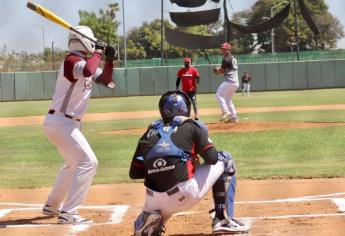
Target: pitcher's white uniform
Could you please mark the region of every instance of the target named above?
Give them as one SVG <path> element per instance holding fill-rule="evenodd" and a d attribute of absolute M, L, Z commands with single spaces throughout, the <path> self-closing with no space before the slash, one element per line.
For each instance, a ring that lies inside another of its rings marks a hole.
<path fill-rule="evenodd" d="M 216 94 L 217 100 L 220 106 L 223 113 L 223 114 L 227 113 L 231 113 L 231 118 L 235 118 L 237 117 L 237 113 L 234 105 L 232 101 L 232 98 L 236 92 L 239 86 L 238 71 L 238 67 L 237 60 L 232 55 L 228 55 L 223 59 L 222 68 L 224 68 L 224 80 L 218 88 Z"/>
<path fill-rule="evenodd" d="M 102 71 L 99 67 L 102 57 L 102 52 L 94 52 L 91 58 L 87 59 L 87 54 L 80 51 L 72 51 L 65 59 L 60 68 L 51 105 L 44 122 L 44 130 L 45 134 L 49 140 L 57 149 L 59 153 L 64 159 L 64 165 L 57 177 L 55 185 L 47 200 L 45 205 L 48 209 L 43 208 L 43 213 L 48 215 L 51 209 L 56 209 L 65 214 L 78 215 L 77 209 L 85 199 L 96 171 L 98 163 L 96 156 L 81 131 L 81 121 L 87 108 L 91 93 L 93 82 L 97 80 L 109 85 L 113 86 L 112 78 L 113 66 L 113 62 L 106 62 Z M 81 222 L 80 218 L 63 218 L 64 221 L 58 223 L 66 223 Z"/>
<path fill-rule="evenodd" d="M 238 66 L 236 58 L 230 53 L 231 45 L 227 43 L 223 43 L 221 47 L 223 51 L 224 56 L 221 67 L 218 71 L 218 73 L 224 73 L 224 81 L 220 85 L 217 90 L 216 95 L 217 100 L 223 113 L 220 121 L 229 122 L 238 122 L 237 112 L 233 103 L 232 98 L 236 92 L 239 86 L 238 71 Z"/>

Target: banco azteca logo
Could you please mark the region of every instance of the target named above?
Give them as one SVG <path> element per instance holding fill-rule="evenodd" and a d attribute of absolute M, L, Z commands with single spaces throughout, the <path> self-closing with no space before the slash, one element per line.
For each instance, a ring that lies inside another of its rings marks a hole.
<path fill-rule="evenodd" d="M 163 159 L 162 158 L 158 158 L 158 159 L 154 161 L 153 166 L 154 168 L 158 168 L 166 166 L 167 162 Z"/>
<path fill-rule="evenodd" d="M 162 158 L 157 158 L 153 163 L 153 169 L 148 169 L 147 172 L 149 175 L 151 174 L 163 172 L 169 171 L 175 169 L 175 165 L 173 164 L 169 166 L 166 160 Z"/>

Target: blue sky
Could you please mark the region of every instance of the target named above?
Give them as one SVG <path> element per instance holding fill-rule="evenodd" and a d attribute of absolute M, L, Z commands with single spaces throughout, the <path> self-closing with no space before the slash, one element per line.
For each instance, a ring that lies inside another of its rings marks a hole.
<path fill-rule="evenodd" d="M 49 48 L 54 40 L 54 46 L 63 49 L 67 48 L 66 44 L 68 32 L 63 28 L 45 19 L 26 8 L 27 0 L 1 0 L 0 17 L 0 47 L 6 44 L 9 49 L 17 51 L 39 52 L 43 50 L 43 32 L 44 34 L 44 45 Z M 98 12 L 99 9 L 106 8 L 107 3 L 112 0 L 33 0 L 33 2 L 41 5 L 49 9 L 73 25 L 77 25 L 79 21 L 78 10 L 84 10 Z M 141 25 L 143 21 L 150 21 L 156 18 L 160 18 L 161 0 L 124 0 L 125 4 L 125 15 L 126 29 Z M 345 0 L 326 0 L 331 13 L 338 18 L 345 28 Z M 231 0 L 232 11 L 240 11 L 249 8 L 257 0 Z M 169 0 L 164 0 L 164 18 L 169 19 L 168 11 L 181 11 L 175 4 L 171 4 Z M 118 18 L 122 23 L 122 0 L 117 0 L 114 2 L 119 2 L 121 10 L 119 14 Z M 338 42 L 338 48 L 345 48 L 345 37 Z M 208 1 L 204 8 L 211 8 L 215 6 L 215 3 Z M 122 34 L 122 24 L 119 29 L 119 33 Z M 195 10 L 199 10 L 203 8 L 195 8 Z"/>

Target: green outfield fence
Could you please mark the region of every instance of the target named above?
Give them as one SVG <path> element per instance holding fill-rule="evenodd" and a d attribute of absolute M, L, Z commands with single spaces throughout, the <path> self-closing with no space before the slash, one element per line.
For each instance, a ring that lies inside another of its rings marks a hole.
<path fill-rule="evenodd" d="M 297 61 L 297 57 L 296 52 L 282 52 L 274 54 L 270 53 L 253 54 L 249 54 L 235 55 L 239 63 L 252 63 L 275 62 L 284 62 Z M 339 50 L 319 51 L 302 51 L 299 53 L 300 61 L 319 60 L 326 60 L 345 59 L 345 49 L 337 49 Z M 127 67 L 150 67 L 161 66 L 161 58 L 151 58 L 153 59 L 137 60 L 127 60 Z M 167 59 L 163 61 L 163 66 L 179 66 L 183 64 L 183 58 L 173 58 L 171 59 Z M 202 65 L 209 64 L 209 61 L 204 57 L 200 56 L 193 59 L 193 65 Z M 223 58 L 220 54 L 219 56 L 209 56 L 210 64 L 220 64 Z M 119 67 L 123 67 L 123 63 L 119 63 Z"/>
<path fill-rule="evenodd" d="M 291 90 L 329 88 L 334 88 L 345 87 L 345 60 L 340 60 L 304 61 L 298 61 L 263 63 L 239 63 L 239 76 L 242 76 L 243 71 L 248 71 L 252 76 L 251 91 Z M 180 66 L 152 66 L 150 67 L 142 67 L 118 68 L 114 70 L 113 79 L 116 83 L 116 88 L 112 89 L 106 88 L 96 84 L 92 92 L 93 97 L 139 96 L 144 95 L 159 95 L 168 90 L 175 89 L 176 74 Z M 45 71 L 43 72 L 12 72 L 0 73 L 0 101 L 41 100 L 51 99 L 54 89 L 57 73 L 56 71 Z M 217 76 L 213 73 L 213 69 L 216 64 L 206 65 L 195 65 L 201 76 L 201 80 L 198 93 L 214 93 L 223 80 L 223 76 Z"/>

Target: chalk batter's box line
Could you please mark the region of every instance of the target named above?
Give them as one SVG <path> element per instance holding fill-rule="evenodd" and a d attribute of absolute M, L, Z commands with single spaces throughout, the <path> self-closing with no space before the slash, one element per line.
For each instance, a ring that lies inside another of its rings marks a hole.
<path fill-rule="evenodd" d="M 296 198 L 279 199 L 258 201 L 244 201 L 234 202 L 237 204 L 253 204 L 276 203 L 299 202 L 322 201 L 329 200 L 336 204 L 340 210 L 343 206 L 335 203 L 337 202 L 336 200 L 345 202 L 345 199 L 336 198 L 335 196 L 340 196 L 345 195 L 345 192 L 340 192 L 338 193 L 334 193 L 321 195 L 307 196 Z M 108 225 L 117 224 L 121 222 L 122 216 L 126 213 L 128 209 L 128 205 L 102 205 L 100 206 L 82 206 L 81 209 L 113 209 L 113 213 L 110 219 L 112 222 L 98 223 L 93 223 L 88 226 Z M 299 218 L 324 217 L 345 216 L 345 213 L 329 213 L 325 214 L 310 214 L 302 215 L 304 214 L 294 215 L 271 216 L 251 217 L 243 217 L 247 221 L 253 221 L 267 219 L 278 219 Z M 0 212 L 0 219 L 1 217 L 1 211 L 3 211 L 5 215 L 12 211 L 25 210 L 37 210 L 41 209 L 43 205 L 39 204 L 21 203 L 0 203 L 0 205 L 25 206 L 37 206 L 33 208 L 23 208 L 1 209 Z M 46 224 L 36 225 L 29 224 L 25 225 L 11 225 L 5 226 L 10 228 L 17 227 L 41 227 L 54 226 L 54 224 Z M 182 212 L 175 215 L 195 214 L 199 214 L 199 212 Z M 115 213 L 118 206 L 124 207 L 119 213 Z M 83 229 L 80 230 L 83 231 Z"/>
<path fill-rule="evenodd" d="M 238 201 L 234 203 L 239 204 L 247 204 L 266 203 L 287 202 L 305 201 L 316 200 L 314 201 L 325 200 L 333 200 L 332 195 L 333 197 L 345 195 L 345 192 L 339 192 L 337 193 L 333 193 L 321 195 L 313 195 L 294 198 L 279 199 L 267 200 L 263 200 L 243 201 Z M 44 207 L 43 206 L 42 204 L 22 203 L 0 202 L 0 205 L 25 206 L 40 207 Z M 82 206 L 81 209 L 105 208 L 112 208 L 117 206 L 119 205 L 107 205 L 93 206 L 89 206 L 85 205 L 87 206 Z M 135 205 L 139 205 L 141 204 L 137 204 Z"/>
<path fill-rule="evenodd" d="M 108 220 L 108 222 L 103 223 L 81 224 L 68 225 L 69 229 L 66 235 L 71 236 L 75 236 L 84 231 L 87 231 L 90 227 L 106 225 L 115 225 L 121 223 L 123 218 L 129 207 L 128 205 L 114 205 L 110 206 L 84 206 L 80 208 L 85 209 L 104 209 L 108 210 L 111 209 L 111 215 Z M 23 228 L 32 227 L 36 228 L 41 227 L 49 227 L 56 226 L 60 227 L 62 225 L 56 224 L 23 224 L 21 225 L 4 225 L 6 229 L 7 228 Z M 12 211 L 25 210 L 37 210 L 42 209 L 42 207 L 38 207 L 32 208 L 33 207 L 29 208 L 22 208 L 6 209 L 0 210 L 0 218 L 12 212 Z"/>

